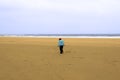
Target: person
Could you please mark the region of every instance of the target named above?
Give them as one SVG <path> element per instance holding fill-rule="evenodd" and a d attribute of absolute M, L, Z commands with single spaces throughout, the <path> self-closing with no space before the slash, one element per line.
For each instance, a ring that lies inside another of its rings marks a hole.
<path fill-rule="evenodd" d="M 63 38 L 59 38 L 58 44 L 60 52 L 61 55 L 64 51 L 63 50 L 64 44 L 64 40 L 61 39 Z"/>

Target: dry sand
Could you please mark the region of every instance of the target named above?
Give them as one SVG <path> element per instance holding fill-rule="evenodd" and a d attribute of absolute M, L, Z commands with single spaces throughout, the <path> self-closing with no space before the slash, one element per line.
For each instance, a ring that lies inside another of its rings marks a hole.
<path fill-rule="evenodd" d="M 57 45 L 57 39 L 52 39 L 44 38 L 46 39 L 40 38 L 7 38 L 1 37 L 0 40 L 0 80 L 120 80 L 120 39 L 71 39 L 64 39 L 65 41 L 64 54 L 60 55 L 59 52 Z"/>

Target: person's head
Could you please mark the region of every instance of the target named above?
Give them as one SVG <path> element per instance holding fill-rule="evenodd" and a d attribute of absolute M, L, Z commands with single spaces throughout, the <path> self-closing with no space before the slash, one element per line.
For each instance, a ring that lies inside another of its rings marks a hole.
<path fill-rule="evenodd" d="M 62 40 L 62 38 L 59 38 L 59 40 Z"/>

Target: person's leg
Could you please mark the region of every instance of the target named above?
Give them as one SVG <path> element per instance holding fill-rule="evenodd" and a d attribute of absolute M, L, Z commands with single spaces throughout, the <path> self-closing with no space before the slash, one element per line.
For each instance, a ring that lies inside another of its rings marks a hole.
<path fill-rule="evenodd" d="M 60 55 L 62 52 L 62 46 L 58 47 L 60 48 Z"/>
<path fill-rule="evenodd" d="M 61 46 L 59 46 L 60 54 L 61 52 Z"/>
<path fill-rule="evenodd" d="M 63 54 L 63 46 L 61 46 L 61 50 Z"/>
<path fill-rule="evenodd" d="M 63 47 L 62 45 L 60 49 L 62 55 L 63 52 Z"/>

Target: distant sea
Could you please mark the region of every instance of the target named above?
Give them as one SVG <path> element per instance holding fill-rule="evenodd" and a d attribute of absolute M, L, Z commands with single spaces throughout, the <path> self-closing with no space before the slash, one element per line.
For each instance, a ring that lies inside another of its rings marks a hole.
<path fill-rule="evenodd" d="M 0 37 L 28 37 L 41 38 L 120 38 L 120 34 L 0 34 Z"/>

